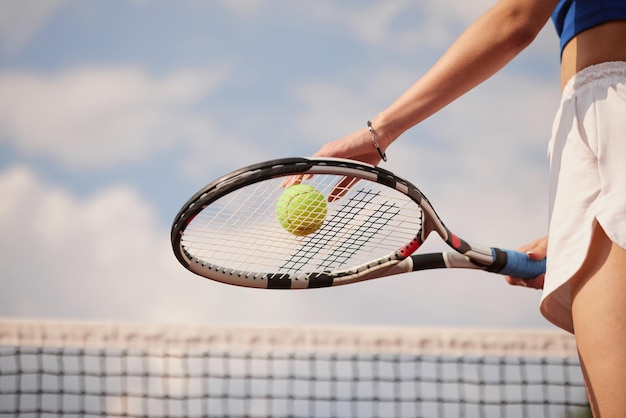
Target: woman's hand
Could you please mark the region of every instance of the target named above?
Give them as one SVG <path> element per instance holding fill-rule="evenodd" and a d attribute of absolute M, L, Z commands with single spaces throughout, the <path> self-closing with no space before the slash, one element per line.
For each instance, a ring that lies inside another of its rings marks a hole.
<path fill-rule="evenodd" d="M 376 142 L 380 146 L 380 150 L 383 154 L 388 144 L 381 135 L 380 137 L 378 132 L 370 133 L 368 129 L 364 128 L 343 137 L 337 140 L 327 143 L 318 151 L 312 157 L 322 157 L 341 158 L 355 160 L 377 166 L 381 160 L 381 155 L 378 151 L 372 137 L 373 134 Z"/>
<path fill-rule="evenodd" d="M 533 241 L 519 248 L 518 251 L 526 253 L 531 260 L 541 260 L 545 258 L 547 251 L 548 238 L 547 236 Z M 532 279 L 524 279 L 508 276 L 506 276 L 506 279 L 509 284 L 538 289 L 542 289 L 543 287 L 545 274 L 542 274 Z"/>

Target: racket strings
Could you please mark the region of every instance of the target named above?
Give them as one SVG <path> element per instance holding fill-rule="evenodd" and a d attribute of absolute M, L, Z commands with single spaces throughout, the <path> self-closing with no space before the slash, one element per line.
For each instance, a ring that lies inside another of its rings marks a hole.
<path fill-rule="evenodd" d="M 303 237 L 293 235 L 281 227 L 276 214 L 276 203 L 284 190 L 281 178 L 264 181 L 245 187 L 228 194 L 207 206 L 189 223 L 182 237 L 182 245 L 188 253 L 201 260 L 223 268 L 252 272 L 287 273 L 340 270 L 380 258 L 391 253 L 411 241 L 421 230 L 421 210 L 418 205 L 402 193 L 370 181 L 362 180 L 341 198 L 328 203 L 327 219 L 319 230 Z M 337 175 L 316 175 L 308 182 L 326 197 L 330 196 L 342 177 Z"/>
<path fill-rule="evenodd" d="M 193 241 L 197 249 L 206 248 L 213 249 L 216 244 L 232 245 L 236 248 L 245 248 L 246 242 L 250 245 L 257 245 L 257 240 L 250 240 L 246 238 L 253 238 L 253 234 L 268 233 L 267 237 L 271 239 L 273 226 L 262 221 L 272 218 L 273 212 L 268 211 L 273 205 L 272 193 L 267 192 L 268 183 L 258 183 L 254 189 L 235 192 L 228 195 L 224 205 L 210 205 L 202 211 L 187 228 L 185 233 L 192 229 L 198 238 Z M 255 225 L 249 229 L 249 237 L 240 226 Z M 238 238 L 237 243 L 231 238 Z"/>
<path fill-rule="evenodd" d="M 187 227 L 183 239 L 183 244 L 188 252 L 198 258 L 228 269 L 247 270 L 241 266 L 259 264 L 259 256 L 262 252 L 265 258 L 280 257 L 281 253 L 270 254 L 273 248 L 280 248 L 280 242 L 275 242 L 274 227 L 267 222 L 273 215 L 273 211 L 269 210 L 274 203 L 269 201 L 271 193 L 267 193 L 267 183 L 260 183 L 253 189 L 243 190 L 232 193 L 222 200 L 221 205 L 210 205 L 197 215 Z"/>
<path fill-rule="evenodd" d="M 354 197 L 348 200 L 325 225 L 319 232 L 304 240 L 303 244 L 282 268 L 293 270 L 300 270 L 312 260 L 325 248 L 332 249 L 317 265 L 317 270 L 327 270 L 334 265 L 341 265 L 355 252 L 359 244 L 367 243 L 358 232 L 363 228 L 348 228 L 349 224 L 354 221 L 358 214 L 377 194 L 370 193 L 359 190 Z M 334 240 L 339 240 L 339 244 L 328 247 L 328 243 Z"/>
<path fill-rule="evenodd" d="M 375 238 L 392 219 L 399 214 L 399 210 L 395 204 L 391 204 L 387 202 L 383 202 L 376 208 L 372 210 L 371 216 L 367 217 L 355 228 L 348 229 L 349 233 L 345 237 L 338 245 L 334 246 L 329 255 L 319 267 L 326 269 L 343 266 L 347 264 L 350 259 Z M 361 208 L 350 208 L 349 204 L 345 206 L 353 211 L 347 211 L 350 219 L 355 219 Z M 341 211 L 335 219 L 342 220 Z M 358 193 L 368 193 L 362 190 Z"/>

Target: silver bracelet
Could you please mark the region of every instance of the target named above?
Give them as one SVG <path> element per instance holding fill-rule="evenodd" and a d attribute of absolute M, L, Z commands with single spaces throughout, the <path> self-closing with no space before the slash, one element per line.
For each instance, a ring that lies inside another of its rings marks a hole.
<path fill-rule="evenodd" d="M 373 144 L 378 152 L 382 160 L 386 162 L 387 160 L 386 154 L 382 151 L 379 145 L 374 131 L 372 125 L 371 121 L 367 121 L 367 124 L 368 128 Z"/>

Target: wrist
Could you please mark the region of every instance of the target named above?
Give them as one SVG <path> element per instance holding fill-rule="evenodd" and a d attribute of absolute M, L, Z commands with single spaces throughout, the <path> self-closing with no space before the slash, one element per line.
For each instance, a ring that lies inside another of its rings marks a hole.
<path fill-rule="evenodd" d="M 402 132 L 398 131 L 394 128 L 393 124 L 388 122 L 384 117 L 380 114 L 371 119 L 371 125 L 374 131 L 379 145 L 382 151 L 385 152 L 388 147 L 397 139 Z"/>
<path fill-rule="evenodd" d="M 382 150 L 380 145 L 378 141 L 377 134 L 372 125 L 372 121 L 367 121 L 367 126 L 372 143 L 381 159 L 386 162 L 387 160 L 386 153 Z"/>

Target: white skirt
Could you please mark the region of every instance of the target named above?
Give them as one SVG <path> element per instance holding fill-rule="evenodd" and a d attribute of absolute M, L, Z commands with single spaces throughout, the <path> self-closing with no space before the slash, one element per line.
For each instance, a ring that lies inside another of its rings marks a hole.
<path fill-rule="evenodd" d="M 607 62 L 583 69 L 569 81 L 563 91 L 560 107 L 555 118 L 548 153 L 550 161 L 550 221 L 547 260 L 547 269 L 540 312 L 551 322 L 569 332 L 574 332 L 572 318 L 569 280 L 580 268 L 585 259 L 596 222 L 600 224 L 608 236 L 613 242 L 626 249 L 626 62 Z"/>

